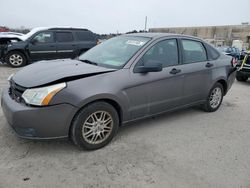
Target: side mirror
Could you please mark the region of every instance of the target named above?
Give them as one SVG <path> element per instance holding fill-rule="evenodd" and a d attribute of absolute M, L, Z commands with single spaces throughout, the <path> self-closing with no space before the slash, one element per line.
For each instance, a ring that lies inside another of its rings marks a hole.
<path fill-rule="evenodd" d="M 31 44 L 36 45 L 34 44 L 38 43 L 38 40 L 34 38 L 34 39 L 31 40 Z"/>
<path fill-rule="evenodd" d="M 141 66 L 135 67 L 134 72 L 137 73 L 143 73 L 154 72 L 158 72 L 162 71 L 162 63 L 150 61 L 146 63 L 144 63 L 146 64 Z"/>

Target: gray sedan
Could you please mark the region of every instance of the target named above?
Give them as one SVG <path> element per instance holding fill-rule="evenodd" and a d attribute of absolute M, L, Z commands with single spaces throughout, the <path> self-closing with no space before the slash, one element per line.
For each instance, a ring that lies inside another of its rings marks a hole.
<path fill-rule="evenodd" d="M 119 127 L 126 123 L 153 116 L 170 111 L 197 105 L 201 106 L 206 112 L 214 112 L 219 108 L 223 99 L 233 83 L 236 74 L 235 69 L 232 65 L 231 58 L 220 53 L 210 45 L 200 39 L 189 36 L 154 33 L 144 33 L 119 36 L 108 40 L 100 44 L 83 54 L 76 60 L 63 60 L 43 61 L 27 66 L 9 78 L 10 86 L 2 91 L 2 108 L 8 122 L 18 135 L 24 138 L 37 139 L 48 139 L 70 137 L 75 144 L 86 149 L 98 149 L 109 143 L 115 135 Z"/>

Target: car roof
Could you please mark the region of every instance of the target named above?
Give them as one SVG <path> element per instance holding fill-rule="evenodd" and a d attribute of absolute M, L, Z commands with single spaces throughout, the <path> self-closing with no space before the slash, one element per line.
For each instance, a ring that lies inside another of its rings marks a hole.
<path fill-rule="evenodd" d="M 23 40 L 25 40 L 34 34 L 41 31 L 52 30 L 74 30 L 87 31 L 91 32 L 87 29 L 83 28 L 72 27 L 64 26 L 55 26 L 51 27 L 38 27 L 34 28 L 28 33 L 22 36 L 19 37 Z"/>
<path fill-rule="evenodd" d="M 68 27 L 51 27 L 53 28 L 48 28 L 48 30 L 77 30 L 86 31 L 90 31 L 88 29 L 82 28 Z"/>
<path fill-rule="evenodd" d="M 88 29 L 79 27 L 62 26 L 53 26 L 49 27 L 38 27 L 31 29 L 36 32 L 46 30 L 80 30 L 89 31 Z"/>
<path fill-rule="evenodd" d="M 182 37 L 194 39 L 203 40 L 200 38 L 188 35 L 177 34 L 171 33 L 154 33 L 156 32 L 152 33 L 148 32 L 149 33 L 139 33 L 125 34 L 128 36 L 146 37 L 157 39 L 157 38 L 168 37 Z"/>

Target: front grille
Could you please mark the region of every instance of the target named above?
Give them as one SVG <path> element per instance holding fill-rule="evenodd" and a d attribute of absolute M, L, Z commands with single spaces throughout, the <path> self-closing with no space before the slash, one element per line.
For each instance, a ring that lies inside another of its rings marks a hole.
<path fill-rule="evenodd" d="M 14 100 L 19 103 L 23 102 L 22 95 L 26 89 L 26 88 L 23 87 L 18 85 L 11 79 L 10 82 L 9 94 L 13 100 Z"/>

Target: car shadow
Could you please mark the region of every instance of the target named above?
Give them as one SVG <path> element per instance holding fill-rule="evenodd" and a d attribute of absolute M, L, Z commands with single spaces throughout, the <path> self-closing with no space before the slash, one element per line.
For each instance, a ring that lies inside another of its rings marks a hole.
<path fill-rule="evenodd" d="M 135 121 L 124 125 L 119 128 L 119 130 L 118 137 L 120 134 L 120 136 L 128 134 L 132 131 L 140 131 L 141 128 L 146 129 L 146 128 L 150 128 L 153 126 L 167 126 L 167 124 L 180 118 L 184 116 L 190 115 L 194 113 L 200 112 L 202 113 L 203 112 L 198 105 L 193 107 L 181 109 L 174 111 L 162 113 L 162 114 L 147 118 Z M 161 122 L 164 122 L 164 125 L 161 124 Z"/>
<path fill-rule="evenodd" d="M 9 67 L 7 64 L 0 62 L 0 67 Z"/>

